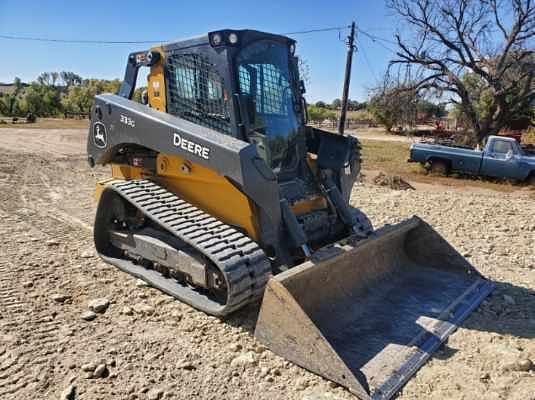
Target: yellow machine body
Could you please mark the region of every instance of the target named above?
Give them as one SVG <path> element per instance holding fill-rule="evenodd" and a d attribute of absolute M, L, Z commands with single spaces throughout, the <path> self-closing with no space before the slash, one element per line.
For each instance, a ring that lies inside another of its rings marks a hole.
<path fill-rule="evenodd" d="M 206 168 L 174 155 L 157 155 L 157 169 L 156 174 L 151 173 L 143 168 L 117 164 L 111 164 L 112 177 L 99 181 L 96 188 L 95 197 L 98 202 L 103 189 L 109 184 L 117 180 L 148 179 L 158 183 L 185 200 L 207 212 L 228 224 L 239 227 L 245 231 L 254 240 L 258 240 L 258 232 L 253 203 L 224 177 Z"/>

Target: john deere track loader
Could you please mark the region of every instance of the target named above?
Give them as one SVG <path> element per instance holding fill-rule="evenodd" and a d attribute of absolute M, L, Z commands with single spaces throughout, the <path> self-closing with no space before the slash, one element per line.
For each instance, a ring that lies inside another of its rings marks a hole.
<path fill-rule="evenodd" d="M 299 78 L 294 41 L 286 37 L 249 30 L 224 30 L 130 54 L 119 95 L 96 95 L 87 146 L 89 164 L 111 164 L 111 177 L 98 183 L 94 237 L 97 251 L 105 261 L 200 310 L 222 317 L 258 299 L 262 299 L 255 336 L 272 350 L 295 363 L 344 386 L 363 399 L 391 397 L 472 310 L 489 294 L 493 287 L 433 229 L 417 217 L 374 231 L 366 215 L 349 205 L 350 192 L 361 167 L 358 140 L 307 126 L 303 83 Z M 149 67 L 147 90 L 140 103 L 132 100 L 139 68 Z"/>

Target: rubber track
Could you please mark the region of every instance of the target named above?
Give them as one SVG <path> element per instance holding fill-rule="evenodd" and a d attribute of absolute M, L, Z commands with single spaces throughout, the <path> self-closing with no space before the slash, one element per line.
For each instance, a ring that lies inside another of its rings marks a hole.
<path fill-rule="evenodd" d="M 164 188 L 149 180 L 132 180 L 124 182 L 115 182 L 110 184 L 106 190 L 112 190 L 134 206 L 153 222 L 192 247 L 212 261 L 224 276 L 227 284 L 227 299 L 225 307 L 216 314 L 225 315 L 236 310 L 257 299 L 263 294 L 264 289 L 271 274 L 271 263 L 263 251 L 254 241 L 244 234 L 178 197 Z M 175 297 L 188 302 L 177 293 Z M 220 304 L 213 301 L 215 307 Z"/>

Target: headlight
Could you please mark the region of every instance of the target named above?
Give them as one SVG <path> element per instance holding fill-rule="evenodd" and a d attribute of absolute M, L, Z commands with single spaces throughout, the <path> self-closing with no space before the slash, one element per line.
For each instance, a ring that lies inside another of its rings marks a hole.
<path fill-rule="evenodd" d="M 220 33 L 213 33 L 211 37 L 211 41 L 213 46 L 219 46 L 222 42 L 222 37 Z"/>
<path fill-rule="evenodd" d="M 238 42 L 238 35 L 235 33 L 233 32 L 228 35 L 228 39 L 229 43 L 234 45 L 235 44 Z"/>
<path fill-rule="evenodd" d="M 290 49 L 290 53 L 293 55 L 295 52 L 295 44 L 291 43 L 289 49 Z"/>

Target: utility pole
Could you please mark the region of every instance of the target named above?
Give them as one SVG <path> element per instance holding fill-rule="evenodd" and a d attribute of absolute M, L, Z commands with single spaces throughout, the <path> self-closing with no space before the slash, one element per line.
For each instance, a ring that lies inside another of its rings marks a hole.
<path fill-rule="evenodd" d="M 348 103 L 349 89 L 351 74 L 352 60 L 355 47 L 354 41 L 355 37 L 355 22 L 353 21 L 351 25 L 351 29 L 350 33 L 347 38 L 348 42 L 347 41 L 348 48 L 346 62 L 345 74 L 343 92 L 341 103 L 341 113 L 339 121 L 338 131 L 340 135 L 343 135 L 345 126 L 347 109 Z"/>

